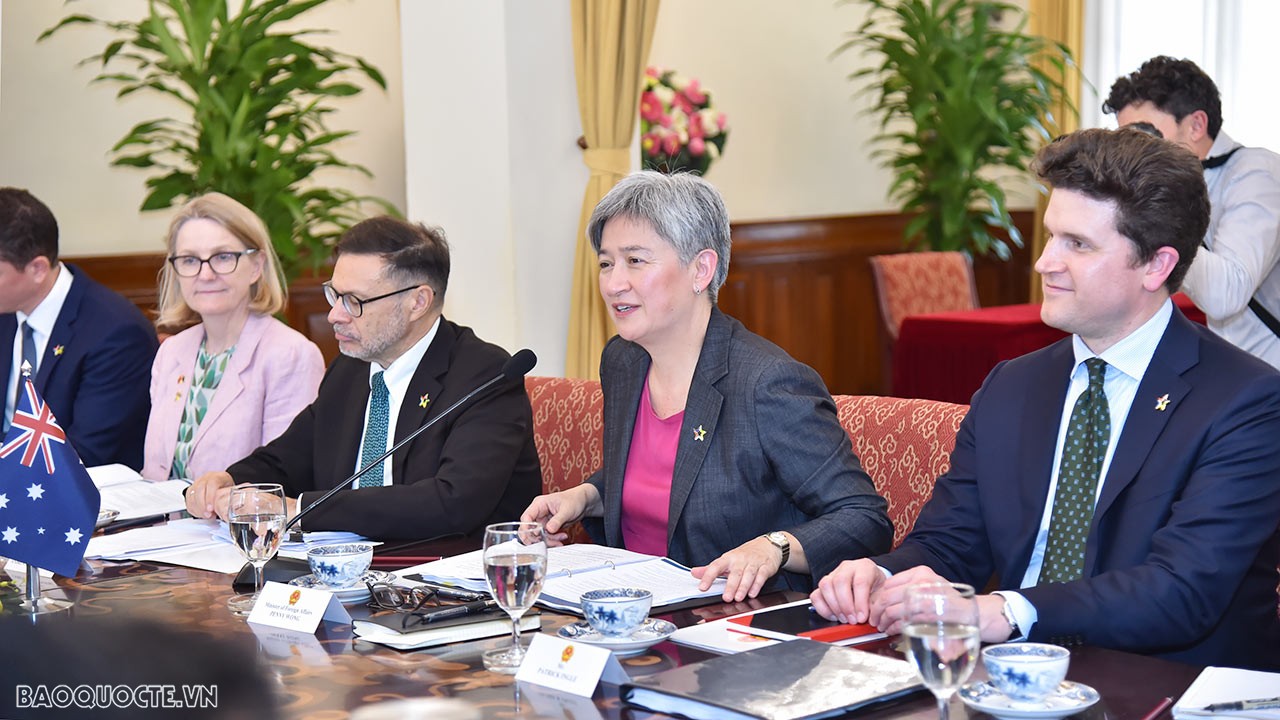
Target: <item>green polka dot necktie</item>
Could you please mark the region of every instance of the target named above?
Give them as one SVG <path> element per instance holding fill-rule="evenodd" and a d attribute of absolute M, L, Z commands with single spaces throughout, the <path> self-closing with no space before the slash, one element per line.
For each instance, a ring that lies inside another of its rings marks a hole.
<path fill-rule="evenodd" d="M 371 396 L 361 457 L 361 467 L 366 466 L 386 452 L 389 420 L 389 392 L 383 377 L 383 372 L 374 373 L 371 379 Z M 360 476 L 359 488 L 384 486 L 384 466 L 386 459 Z"/>
<path fill-rule="evenodd" d="M 1060 583 L 1079 579 L 1083 573 L 1085 547 L 1094 512 L 1097 487 L 1110 436 L 1110 413 L 1103 385 L 1106 363 L 1097 357 L 1086 359 L 1089 381 L 1088 388 L 1078 397 L 1071 415 L 1061 457 L 1045 555 L 1039 581 L 1043 583 Z"/>

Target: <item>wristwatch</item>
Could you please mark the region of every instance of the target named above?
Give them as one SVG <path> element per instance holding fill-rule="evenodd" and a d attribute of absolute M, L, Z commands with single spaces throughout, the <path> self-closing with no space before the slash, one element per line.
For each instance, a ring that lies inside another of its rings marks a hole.
<path fill-rule="evenodd" d="M 779 566 L 780 570 L 786 564 L 789 558 L 791 546 L 789 541 L 784 533 L 776 531 L 761 536 L 781 551 L 782 557 Z"/>
<path fill-rule="evenodd" d="M 1012 629 L 1008 640 L 1014 640 L 1020 638 L 1023 634 L 1015 618 L 1010 604 L 1006 598 L 1002 608 L 1002 615 Z"/>

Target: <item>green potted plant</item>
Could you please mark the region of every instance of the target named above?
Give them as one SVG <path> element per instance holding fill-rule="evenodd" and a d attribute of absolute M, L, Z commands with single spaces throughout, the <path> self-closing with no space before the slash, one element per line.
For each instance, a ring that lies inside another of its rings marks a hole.
<path fill-rule="evenodd" d="M 1016 6 L 985 0 L 860 0 L 870 6 L 867 19 L 836 52 L 855 50 L 878 57 L 878 64 L 850 75 L 875 97 L 871 111 L 881 117 L 877 156 L 896 174 L 888 195 L 913 216 L 904 231 L 906 245 L 918 249 L 961 250 L 1008 259 L 1011 252 L 1002 235 L 1021 247 L 1021 236 L 1009 213 L 1000 179 L 1024 173 L 1039 146 L 1053 136 L 1052 102 L 1062 91 L 1062 80 L 1072 60 L 1066 47 L 1024 33 L 1026 15 Z M 1033 60 L 1047 56 L 1054 73 L 1039 70 Z M 1001 28 L 1005 15 L 1018 16 L 1012 29 Z"/>
<path fill-rule="evenodd" d="M 318 30 L 286 30 L 281 26 L 329 0 L 247 0 L 233 17 L 225 0 L 149 0 L 147 16 L 135 21 L 111 21 L 74 13 L 40 35 L 40 41 L 69 26 L 87 24 L 109 29 L 115 37 L 102 52 L 82 62 L 100 64 L 101 71 L 93 81 L 119 85 L 118 99 L 140 91 L 168 95 L 183 107 L 183 112 L 137 124 L 112 148 L 112 164 L 155 171 L 145 180 L 149 191 L 140 209 L 157 210 L 181 204 L 195 196 L 215 189 L 237 199 L 263 218 L 288 276 L 294 278 L 303 267 L 317 268 L 329 259 L 329 248 L 342 231 L 361 218 L 360 205 L 368 200 L 389 212 L 397 212 L 387 201 L 317 184 L 312 178 L 318 170 L 339 168 L 370 175 L 366 168 L 340 159 L 333 145 L 353 132 L 329 129 L 325 117 L 334 111 L 331 100 L 356 95 L 363 89 L 348 78 L 361 76 L 386 89 L 382 73 L 362 59 L 307 42 Z"/>

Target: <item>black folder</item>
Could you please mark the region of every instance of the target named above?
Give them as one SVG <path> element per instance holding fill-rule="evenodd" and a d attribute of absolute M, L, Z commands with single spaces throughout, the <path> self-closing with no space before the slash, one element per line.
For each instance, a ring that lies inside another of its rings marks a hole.
<path fill-rule="evenodd" d="M 808 720 L 837 716 L 864 707 L 901 698 L 924 689 L 914 667 L 906 661 L 845 647 L 801 639 L 731 655 L 721 656 L 634 680 L 621 686 L 620 695 L 626 704 L 681 717 L 737 717 L 764 720 Z"/>

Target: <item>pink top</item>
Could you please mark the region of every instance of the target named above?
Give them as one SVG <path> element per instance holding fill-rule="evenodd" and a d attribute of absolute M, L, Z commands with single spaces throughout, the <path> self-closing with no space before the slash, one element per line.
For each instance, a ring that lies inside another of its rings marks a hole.
<path fill-rule="evenodd" d="M 667 553 L 667 537 L 671 486 L 681 426 L 684 412 L 679 412 L 665 419 L 657 417 L 651 406 L 648 380 L 646 378 L 638 408 L 623 481 L 621 527 L 623 541 L 625 549 L 664 557 Z"/>

